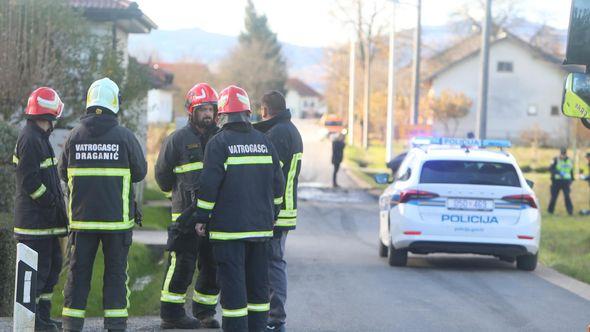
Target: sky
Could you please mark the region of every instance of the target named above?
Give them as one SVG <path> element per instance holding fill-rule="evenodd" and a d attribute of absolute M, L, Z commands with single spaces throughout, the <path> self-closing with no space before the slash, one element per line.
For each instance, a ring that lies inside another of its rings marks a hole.
<path fill-rule="evenodd" d="M 276 32 L 281 41 L 303 46 L 319 47 L 332 45 L 345 42 L 349 39 L 350 31 L 342 22 L 342 14 L 336 2 L 344 3 L 348 0 L 253 0 L 258 12 L 266 14 L 271 29 Z M 238 35 L 243 28 L 244 9 L 248 0 L 134 0 L 147 15 L 163 30 L 172 30 L 198 28 L 210 32 L 233 36 Z M 514 0 L 520 7 L 521 13 L 528 19 L 535 22 L 543 22 L 558 28 L 567 28 L 568 23 L 571 0 Z M 443 25 L 448 22 L 449 15 L 464 3 L 472 3 L 478 0 L 422 0 L 422 24 L 429 26 Z M 397 29 L 410 28 L 415 25 L 415 0 L 401 0 L 397 8 L 396 23 Z M 364 0 L 368 3 L 375 3 L 379 11 L 382 22 L 389 22 L 392 0 Z M 508 0 L 496 0 L 504 2 Z"/>

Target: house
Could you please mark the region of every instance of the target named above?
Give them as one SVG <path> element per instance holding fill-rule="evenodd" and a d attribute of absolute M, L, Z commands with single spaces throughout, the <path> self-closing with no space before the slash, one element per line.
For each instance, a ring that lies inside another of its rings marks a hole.
<path fill-rule="evenodd" d="M 571 69 L 562 65 L 562 59 L 507 32 L 501 32 L 490 42 L 489 92 L 488 99 L 487 138 L 508 139 L 518 142 L 524 131 L 538 128 L 550 136 L 549 145 L 560 146 L 568 144 L 570 121 L 560 113 L 564 78 Z M 433 127 L 436 134 L 443 135 L 466 136 L 468 132 L 476 132 L 476 114 L 480 84 L 480 47 L 476 46 L 460 57 L 445 63 L 426 79 L 430 95 L 438 95 L 445 90 L 464 94 L 474 102 L 467 116 L 459 119 L 457 127 L 450 133 L 445 131 L 443 123 L 434 120 Z M 442 52 L 443 56 L 449 52 Z"/>
<path fill-rule="evenodd" d="M 147 120 L 148 124 L 161 123 L 169 123 L 173 121 L 174 115 L 174 96 L 177 90 L 175 86 L 173 85 L 174 75 L 162 68 L 157 64 L 148 64 L 150 72 L 150 76 L 152 89 L 148 91 L 147 103 L 148 107 L 147 114 Z"/>
<path fill-rule="evenodd" d="M 322 96 L 311 87 L 302 81 L 296 78 L 291 78 L 287 80 L 286 85 L 287 93 L 285 98 L 287 106 L 291 111 L 294 118 L 300 118 L 320 116 L 324 108 L 322 106 Z"/>

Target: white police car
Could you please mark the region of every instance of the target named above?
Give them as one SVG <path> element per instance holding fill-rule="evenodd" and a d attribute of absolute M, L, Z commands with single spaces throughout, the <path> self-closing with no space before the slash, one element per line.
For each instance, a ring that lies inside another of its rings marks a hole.
<path fill-rule="evenodd" d="M 441 138 L 418 138 L 413 141 L 414 146 L 403 161 L 392 184 L 380 196 L 379 254 L 383 257 L 389 256 L 389 264 L 393 266 L 406 266 L 409 252 L 416 254 L 441 253 L 469 253 L 495 256 L 503 260 L 516 263 L 519 269 L 531 271 L 536 268 L 540 237 L 541 217 L 538 201 L 532 189 L 532 183 L 525 179 L 513 156 L 501 149 L 510 147 L 509 141 Z M 387 181 L 387 175 L 376 175 L 376 181 L 382 183 Z M 494 147 L 499 149 L 489 150 Z"/>

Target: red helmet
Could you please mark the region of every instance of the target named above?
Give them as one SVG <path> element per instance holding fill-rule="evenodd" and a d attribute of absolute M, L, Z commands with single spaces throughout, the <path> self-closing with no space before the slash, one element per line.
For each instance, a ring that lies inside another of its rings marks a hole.
<path fill-rule="evenodd" d="M 234 85 L 230 85 L 223 90 L 220 94 L 218 105 L 219 109 L 218 113 L 221 114 L 233 113 L 237 113 L 246 111 L 251 112 L 250 101 L 248 95 L 245 90 L 241 88 Z"/>
<path fill-rule="evenodd" d="M 61 116 L 64 105 L 56 91 L 47 87 L 40 87 L 33 92 L 29 97 L 25 111 L 26 116 L 30 118 L 45 118 L 49 120 L 55 120 Z"/>
<path fill-rule="evenodd" d="M 205 104 L 217 105 L 218 99 L 218 94 L 209 84 L 205 83 L 198 83 L 189 90 L 186 97 L 185 107 L 188 113 L 192 113 L 195 108 Z"/>

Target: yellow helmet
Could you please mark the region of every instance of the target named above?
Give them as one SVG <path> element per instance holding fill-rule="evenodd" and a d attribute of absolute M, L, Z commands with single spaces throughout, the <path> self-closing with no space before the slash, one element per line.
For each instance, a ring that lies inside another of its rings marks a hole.
<path fill-rule="evenodd" d="M 119 88 L 116 83 L 109 79 L 105 77 L 92 83 L 88 90 L 86 104 L 86 108 L 87 110 L 92 107 L 96 107 L 98 106 L 103 107 L 111 111 L 116 114 L 119 112 L 119 105 L 120 101 Z"/>

